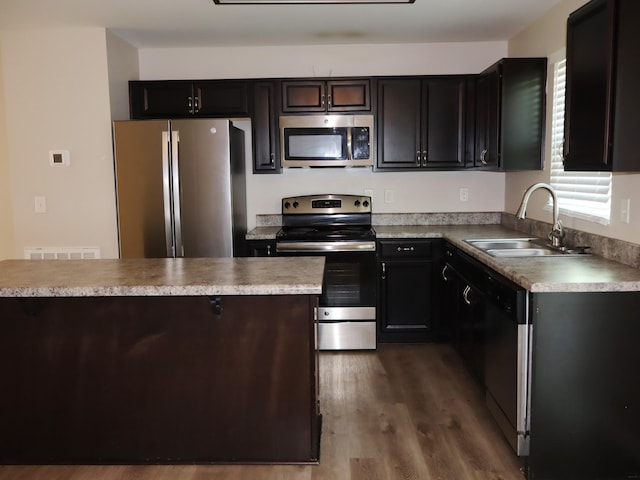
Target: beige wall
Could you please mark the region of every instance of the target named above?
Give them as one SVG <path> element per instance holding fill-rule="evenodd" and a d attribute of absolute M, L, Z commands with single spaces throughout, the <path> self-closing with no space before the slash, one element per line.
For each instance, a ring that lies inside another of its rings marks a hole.
<path fill-rule="evenodd" d="M 109 31 L 106 32 L 107 46 L 107 53 L 109 88 L 111 114 L 112 120 L 124 120 L 129 119 L 128 80 L 135 80 L 139 79 L 138 50 L 134 47 Z"/>
<path fill-rule="evenodd" d="M 640 210 L 640 174 L 614 174 L 612 185 L 612 208 L 610 225 L 606 226 L 591 222 L 562 216 L 565 226 L 585 231 L 636 243 L 640 243 L 640 223 L 638 214 Z M 564 0 L 536 23 L 509 41 L 509 56 L 548 56 L 551 62 L 563 57 L 566 44 L 566 20 L 569 14 L 587 2 L 587 0 Z M 516 211 L 524 191 L 528 186 L 539 181 L 550 182 L 550 146 L 551 104 L 553 64 L 550 62 L 548 80 L 547 131 L 545 143 L 547 147 L 545 151 L 545 169 L 541 172 L 510 173 L 506 175 L 506 195 L 505 200 L 506 210 L 510 212 Z M 545 194 L 538 193 L 533 196 L 527 214 L 533 218 L 551 222 L 551 213 L 543 208 L 546 202 Z M 621 202 L 623 198 L 631 198 L 631 224 L 624 224 L 619 219 Z"/>
<path fill-rule="evenodd" d="M 108 81 L 105 30 L 97 28 L 14 31 L 2 31 L 0 39 L 5 100 L 4 111 L 7 119 L 8 161 L 11 174 L 11 202 L 15 238 L 8 256 L 21 258 L 24 246 L 79 247 L 99 247 L 103 257 L 117 257 L 117 245 Z M 50 167 L 48 154 L 51 149 L 65 149 L 70 151 L 71 163 L 70 167 Z M 34 213 L 34 196 L 45 196 L 47 213 Z"/>
<path fill-rule="evenodd" d="M 0 259 L 10 258 L 11 254 L 11 247 L 13 243 L 13 224 L 11 212 L 10 177 L 8 151 L 8 141 L 6 133 L 5 98 L 3 85 L 2 64 L 2 50 L 0 45 Z"/>
<path fill-rule="evenodd" d="M 455 74 L 478 73 L 507 54 L 507 42 L 392 45 L 347 45 L 319 46 L 190 48 L 141 49 L 140 54 L 140 78 L 145 79 L 214 78 L 254 78 L 285 77 Z M 374 173 L 369 169 L 342 170 L 338 169 L 309 170 L 289 169 L 281 175 L 248 175 L 247 184 L 249 228 L 253 226 L 256 214 L 276 214 L 281 212 L 281 197 L 309 193 L 342 193 L 363 194 L 365 189 L 373 191 L 374 213 L 485 211 L 504 211 L 504 174 L 484 172 L 420 172 Z M 469 199 L 466 203 L 459 200 L 459 188 L 469 189 Z M 391 190 L 394 198 L 392 203 L 385 203 L 386 190 Z"/>

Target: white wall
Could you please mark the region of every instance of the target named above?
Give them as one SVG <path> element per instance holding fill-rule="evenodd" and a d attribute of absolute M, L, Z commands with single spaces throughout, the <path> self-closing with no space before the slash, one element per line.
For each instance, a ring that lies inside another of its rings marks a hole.
<path fill-rule="evenodd" d="M 1 65 L 4 87 L 8 163 L 10 171 L 10 202 L 13 216 L 14 240 L 8 256 L 22 258 L 24 246 L 80 247 L 98 246 L 103 257 L 117 257 L 117 241 L 110 119 L 110 111 L 105 29 L 96 28 L 20 30 L 0 32 Z M 48 151 L 52 149 L 68 149 L 72 161 L 69 167 L 49 167 Z M 45 196 L 47 205 L 47 213 L 34 213 L 34 196 Z"/>
<path fill-rule="evenodd" d="M 13 224 L 11 212 L 10 177 L 8 149 L 8 142 L 6 132 L 5 99 L 3 84 L 2 57 L 2 49 L 0 44 L 0 260 L 11 257 L 11 247 L 13 243 Z"/>
<path fill-rule="evenodd" d="M 506 54 L 507 42 L 392 45 L 343 45 L 321 46 L 188 48 L 160 49 L 142 49 L 139 56 L 140 79 L 238 78 L 303 77 L 451 74 L 478 73 Z M 290 169 L 279 175 L 247 175 L 249 228 L 254 227 L 256 214 L 276 214 L 281 212 L 280 199 L 285 196 L 310 193 L 346 193 L 363 194 L 365 189 L 374 189 L 373 204 L 375 213 L 483 211 L 504 211 L 504 174 L 481 172 L 424 172 L 372 173 L 370 169 L 345 169 L 311 170 Z M 459 202 L 459 190 L 462 186 L 469 189 L 469 202 Z M 394 199 L 393 203 L 385 203 L 385 190 L 392 190 Z"/>
<path fill-rule="evenodd" d="M 611 224 L 606 226 L 591 222 L 562 216 L 563 223 L 568 227 L 640 244 L 640 223 L 638 214 L 640 210 L 640 174 L 614 174 L 612 184 L 612 201 Z M 548 56 L 552 62 L 564 55 L 566 46 L 566 20 L 569 14 L 587 2 L 587 0 L 564 0 L 536 23 L 509 41 L 509 56 Z M 553 79 L 553 63 L 549 67 L 548 83 L 547 128 L 544 172 L 532 172 L 510 173 L 506 175 L 506 211 L 513 212 L 517 210 L 523 192 L 529 185 L 541 181 L 549 183 L 550 177 L 550 134 Z M 543 208 L 547 200 L 545 195 L 535 193 L 526 214 L 534 218 L 551 223 L 551 213 Z M 631 224 L 624 224 L 619 219 L 621 202 L 623 198 L 631 198 Z"/>

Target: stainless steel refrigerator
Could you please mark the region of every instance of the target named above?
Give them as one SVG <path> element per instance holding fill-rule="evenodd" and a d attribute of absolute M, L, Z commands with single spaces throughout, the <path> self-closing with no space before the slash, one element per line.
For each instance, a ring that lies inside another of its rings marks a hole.
<path fill-rule="evenodd" d="M 228 257 L 245 255 L 246 207 L 244 132 L 225 119 L 187 119 L 171 120 L 115 121 L 113 127 L 120 258 L 162 257 Z"/>

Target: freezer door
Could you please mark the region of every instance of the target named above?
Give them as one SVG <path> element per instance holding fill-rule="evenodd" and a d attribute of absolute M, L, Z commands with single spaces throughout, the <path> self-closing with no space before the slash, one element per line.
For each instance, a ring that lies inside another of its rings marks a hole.
<path fill-rule="evenodd" d="M 220 119 L 187 119 L 172 121 L 173 140 L 178 142 L 173 147 L 174 180 L 179 182 L 179 194 L 174 199 L 175 225 L 180 227 L 176 234 L 177 248 L 177 256 L 194 257 L 233 257 L 233 230 L 230 143 L 230 121 Z"/>
<path fill-rule="evenodd" d="M 160 258 L 171 255 L 173 229 L 165 230 L 165 222 L 170 220 L 171 211 L 165 209 L 165 192 L 163 188 L 168 181 L 163 168 L 163 158 L 168 159 L 170 155 L 168 142 L 163 143 L 163 131 L 166 137 L 169 131 L 169 122 L 165 120 L 119 121 L 113 123 L 115 165 L 120 253 L 121 258 L 141 258 L 145 257 Z"/>

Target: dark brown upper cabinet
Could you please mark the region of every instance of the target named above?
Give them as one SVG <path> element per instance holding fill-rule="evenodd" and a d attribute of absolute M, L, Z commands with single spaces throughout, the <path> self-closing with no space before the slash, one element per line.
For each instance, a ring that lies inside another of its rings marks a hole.
<path fill-rule="evenodd" d="M 351 78 L 353 79 L 327 80 L 282 80 L 282 113 L 334 112 L 371 111 L 370 90 L 370 80 L 365 78 Z"/>
<path fill-rule="evenodd" d="M 211 117 L 245 116 L 249 115 L 248 86 L 247 82 L 230 80 L 179 81 L 170 80 L 166 81 L 133 81 L 129 82 L 130 102 L 130 115 L 132 119 L 167 118 Z"/>
<path fill-rule="evenodd" d="M 378 79 L 377 90 L 377 106 L 378 114 L 377 135 L 378 143 L 377 170 L 409 169 L 413 170 L 435 168 L 452 169 L 464 167 L 464 133 L 465 77 L 405 77 Z"/>
<path fill-rule="evenodd" d="M 565 113 L 564 169 L 570 171 L 640 171 L 640 151 L 637 146 L 638 131 L 637 118 L 640 107 L 640 90 L 637 83 L 640 78 L 640 31 L 638 27 L 640 20 L 640 2 L 636 0 L 593 0 L 570 15 L 567 22 L 567 79 Z"/>
<path fill-rule="evenodd" d="M 278 121 L 277 117 L 279 94 L 279 81 L 266 80 L 253 82 L 252 112 L 253 158 L 253 173 L 277 173 L 281 171 L 280 163 Z"/>
<path fill-rule="evenodd" d="M 475 90 L 476 100 L 475 104 L 476 112 L 474 166 L 484 168 L 505 171 L 530 170 L 542 170 L 546 103 L 546 82 L 547 58 L 504 58 L 487 69 L 477 77 Z"/>

